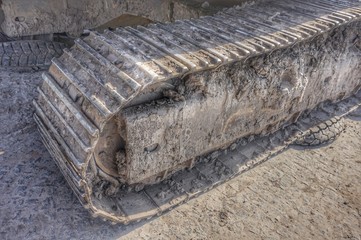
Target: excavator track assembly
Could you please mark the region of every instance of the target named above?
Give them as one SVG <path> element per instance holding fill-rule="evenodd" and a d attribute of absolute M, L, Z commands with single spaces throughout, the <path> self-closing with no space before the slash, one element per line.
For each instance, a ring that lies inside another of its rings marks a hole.
<path fill-rule="evenodd" d="M 39 96 L 34 102 L 36 110 L 35 117 L 44 143 L 79 200 L 95 216 L 125 224 L 159 215 L 220 184 L 268 159 L 301 139 L 306 139 L 310 129 L 333 117 L 341 118 L 356 109 L 361 104 L 361 96 L 358 91 L 361 87 L 361 2 L 349 0 L 283 0 L 279 1 L 268 1 L 227 9 L 213 16 L 202 17 L 198 19 L 152 24 L 147 27 L 128 27 L 102 33 L 92 32 L 85 38 L 76 40 L 74 46 L 65 50 L 61 57 L 53 59 L 49 71 L 43 74 L 43 84 L 38 88 Z"/>

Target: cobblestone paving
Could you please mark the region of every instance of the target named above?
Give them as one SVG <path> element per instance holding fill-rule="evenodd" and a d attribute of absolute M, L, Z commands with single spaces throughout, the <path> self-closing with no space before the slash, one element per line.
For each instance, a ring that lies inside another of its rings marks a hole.
<path fill-rule="evenodd" d="M 0 71 L 0 229 L 0 239 L 117 239 L 123 236 L 126 239 L 313 239 L 361 239 L 361 117 L 352 117 L 346 121 L 348 126 L 345 133 L 333 143 L 323 148 L 307 149 L 290 149 L 267 162 L 174 210 L 154 220 L 129 226 L 115 225 L 93 218 L 82 207 L 73 194 L 42 144 L 33 122 L 31 101 L 36 95 L 35 89 L 40 80 L 40 72 L 30 70 L 21 72 L 7 71 Z"/>

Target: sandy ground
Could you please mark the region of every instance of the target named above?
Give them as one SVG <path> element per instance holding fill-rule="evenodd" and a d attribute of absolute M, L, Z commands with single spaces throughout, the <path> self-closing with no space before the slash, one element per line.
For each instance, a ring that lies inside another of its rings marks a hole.
<path fill-rule="evenodd" d="M 361 136 L 361 119 L 353 120 L 347 119 L 348 128 L 346 132 L 332 144 L 323 148 L 311 149 L 290 149 L 256 168 L 230 181 L 168 214 L 128 234 L 124 239 L 361 239 Z"/>
<path fill-rule="evenodd" d="M 335 142 L 322 148 L 308 149 L 298 149 L 292 148 L 250 171 L 232 180 L 154 220 L 126 226 L 110 224 L 99 219 L 93 219 L 76 199 L 41 142 L 33 121 L 31 101 L 36 94 L 35 88 L 41 80 L 40 72 L 32 71 L 19 72 L 7 70 L 0 72 L 0 207 L 0 239 L 117 239 L 122 237 L 126 239 L 361 239 L 361 117 L 351 117 L 347 119 L 347 130 Z"/>

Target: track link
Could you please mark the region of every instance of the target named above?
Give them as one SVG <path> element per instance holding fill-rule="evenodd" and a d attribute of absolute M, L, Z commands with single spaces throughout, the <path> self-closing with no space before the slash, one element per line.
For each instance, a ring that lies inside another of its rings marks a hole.
<path fill-rule="evenodd" d="M 48 73 L 43 74 L 44 84 L 38 89 L 39 97 L 34 103 L 36 109 L 35 118 L 46 146 L 78 198 L 93 214 L 117 222 L 127 223 L 153 217 L 187 201 L 191 198 L 214 187 L 244 171 L 266 160 L 286 148 L 297 139 L 301 133 L 289 127 L 268 137 L 260 137 L 253 141 L 253 137 L 240 140 L 229 148 L 243 157 L 233 158 L 216 152 L 205 158 L 200 159 L 195 167 L 187 171 L 178 172 L 169 179 L 153 186 L 148 186 L 138 192 L 121 190 L 114 196 L 107 196 L 102 193 L 104 185 L 101 180 L 98 186 L 91 185 L 96 176 L 101 176 L 115 187 L 121 186 L 116 179 L 101 171 L 96 165 L 94 158 L 94 149 L 106 123 L 147 86 L 196 72 L 205 71 L 267 53 L 296 44 L 361 18 L 360 4 L 352 1 L 331 0 L 333 1 L 318 1 L 312 2 L 282 1 L 275 5 L 270 5 L 260 18 L 256 11 L 260 10 L 255 5 L 245 9 L 232 8 L 214 16 L 188 21 L 178 21 L 172 24 L 155 24 L 148 27 L 128 28 L 121 28 L 114 31 L 105 31 L 103 35 L 92 31 L 88 38 L 75 40 L 75 46 L 68 50 L 58 59 L 53 59 Z M 113 192 L 108 186 L 107 191 Z"/>

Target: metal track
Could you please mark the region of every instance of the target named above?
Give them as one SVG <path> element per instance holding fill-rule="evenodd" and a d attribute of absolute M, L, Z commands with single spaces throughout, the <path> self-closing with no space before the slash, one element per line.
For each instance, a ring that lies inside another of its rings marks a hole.
<path fill-rule="evenodd" d="M 193 169 L 175 174 L 172 179 L 146 188 L 139 192 L 122 190 L 113 197 L 104 196 L 96 193 L 97 188 L 88 181 L 98 174 L 117 186 L 117 182 L 95 166 L 93 152 L 105 124 L 129 102 L 147 86 L 192 73 L 211 69 L 290 46 L 359 19 L 361 15 L 360 2 L 335 0 L 327 1 L 316 0 L 311 2 L 285 1 L 277 1 L 277 4 L 269 3 L 266 8 L 252 6 L 244 9 L 233 8 L 220 13 L 215 16 L 188 21 L 180 21 L 170 24 L 155 24 L 148 27 L 123 28 L 101 34 L 93 32 L 85 40 L 78 39 L 70 50 L 65 50 L 61 57 L 53 60 L 48 73 L 43 73 L 44 83 L 39 89 L 39 98 L 34 103 L 36 110 L 35 118 L 46 146 L 52 155 L 68 182 L 83 205 L 95 215 L 117 222 L 126 223 L 152 217 L 164 212 L 262 162 L 286 148 L 299 137 L 288 132 L 293 128 L 287 128 L 267 138 L 260 138 L 236 150 L 240 157 L 234 158 L 230 154 L 224 159 L 216 153 L 200 161 Z M 262 11 L 263 15 L 259 17 L 258 11 Z"/>

